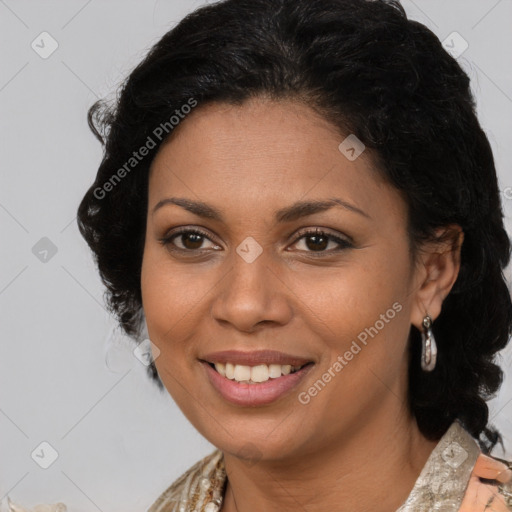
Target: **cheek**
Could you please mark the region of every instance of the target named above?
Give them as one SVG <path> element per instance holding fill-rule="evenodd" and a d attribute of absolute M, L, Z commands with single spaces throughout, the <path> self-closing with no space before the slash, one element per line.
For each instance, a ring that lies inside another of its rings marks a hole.
<path fill-rule="evenodd" d="M 403 299 L 406 295 L 406 267 L 404 262 L 395 258 L 394 263 L 384 254 L 373 256 L 367 256 L 338 269 L 332 269 L 323 274 L 310 275 L 304 274 L 296 285 L 297 293 L 314 313 L 318 319 L 316 323 L 324 326 L 326 332 L 345 340 L 349 335 L 355 335 L 366 327 L 374 324 L 397 301 L 404 306 Z"/>
<path fill-rule="evenodd" d="M 370 250 L 345 267 L 331 272 L 329 276 L 309 281 L 309 292 L 305 280 L 301 278 L 302 296 L 308 304 L 310 325 L 314 325 L 323 342 L 323 368 L 328 369 L 341 355 L 343 369 L 334 372 L 341 377 L 333 380 L 359 393 L 362 385 L 370 379 L 375 380 L 375 373 L 385 380 L 392 379 L 406 358 L 405 352 L 410 325 L 408 314 L 409 309 L 407 284 L 409 268 L 408 253 L 392 247 L 384 247 L 379 250 Z"/>
<path fill-rule="evenodd" d="M 141 271 L 141 287 L 142 303 L 148 329 L 148 333 L 151 340 L 160 350 L 159 357 L 154 361 L 160 373 L 162 361 L 171 362 L 175 361 L 178 355 L 180 344 L 176 342 L 182 334 L 180 330 L 180 320 L 185 316 L 186 304 L 182 304 L 187 296 L 180 291 L 182 287 L 180 274 L 172 271 L 168 268 L 168 264 L 162 258 L 158 251 L 147 245 L 145 249 Z"/>
<path fill-rule="evenodd" d="M 201 417 L 201 409 L 198 405 L 201 401 L 195 388 L 195 380 L 197 376 L 194 357 L 190 352 L 192 344 L 187 342 L 197 323 L 198 294 L 192 280 L 185 274 L 169 267 L 169 263 L 152 257 L 151 251 L 146 251 L 141 274 L 141 287 L 144 311 L 150 340 L 159 348 L 159 355 L 154 360 L 157 371 L 167 391 L 179 408 L 192 424 L 199 425 L 206 423 Z M 209 427 L 203 426 L 199 430 L 206 433 Z"/>
<path fill-rule="evenodd" d="M 142 302 L 150 339 L 158 348 L 160 352 L 154 363 L 168 391 L 180 401 L 179 395 L 182 391 L 181 383 L 188 381 L 195 371 L 197 372 L 193 338 L 201 321 L 208 313 L 205 308 L 207 307 L 208 293 L 213 287 L 211 271 L 204 267 L 202 272 L 198 272 L 198 265 L 175 265 L 163 248 L 152 246 L 149 242 L 145 249 L 141 271 L 141 286 Z"/>
<path fill-rule="evenodd" d="M 145 248 L 141 271 L 141 290 L 143 306 L 149 328 L 161 335 L 173 327 L 172 332 L 179 331 L 187 316 L 199 303 L 201 298 L 205 294 L 203 287 L 207 284 L 193 276 L 197 273 L 192 269 L 192 264 L 189 269 L 184 264 L 179 267 L 175 266 L 167 253 L 160 247 L 155 247 L 154 244 L 148 243 Z"/>
<path fill-rule="evenodd" d="M 157 357 L 153 354 L 156 368 L 165 387 L 181 409 L 187 405 L 182 383 L 188 374 L 184 372 L 186 361 L 186 343 L 184 343 L 184 326 L 185 309 L 182 305 L 184 297 L 180 292 L 181 279 L 179 274 L 171 273 L 166 269 L 165 262 L 159 261 L 155 252 L 146 248 L 141 271 L 141 286 L 142 302 L 150 340 L 158 348 L 159 352 Z"/>

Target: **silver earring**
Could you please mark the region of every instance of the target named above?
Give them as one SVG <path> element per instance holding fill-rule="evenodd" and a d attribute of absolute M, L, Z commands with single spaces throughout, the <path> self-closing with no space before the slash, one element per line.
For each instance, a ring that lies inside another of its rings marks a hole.
<path fill-rule="evenodd" d="M 435 369 L 437 357 L 437 345 L 431 328 L 432 324 L 432 318 L 427 314 L 423 320 L 423 332 L 421 333 L 422 341 L 422 347 L 421 366 L 424 371 L 429 372 Z"/>

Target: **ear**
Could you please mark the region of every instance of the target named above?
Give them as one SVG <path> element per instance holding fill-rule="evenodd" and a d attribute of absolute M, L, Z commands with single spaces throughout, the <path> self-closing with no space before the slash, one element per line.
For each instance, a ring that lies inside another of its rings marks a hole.
<path fill-rule="evenodd" d="M 464 237 L 464 233 L 461 227 L 455 224 L 436 229 L 436 240 L 427 242 L 420 248 L 419 259 L 415 270 L 416 274 L 415 285 L 415 296 L 412 302 L 411 315 L 411 323 L 421 331 L 424 317 L 429 314 L 434 322 L 440 313 L 444 299 L 448 296 L 458 276 L 460 268 L 460 255 Z"/>

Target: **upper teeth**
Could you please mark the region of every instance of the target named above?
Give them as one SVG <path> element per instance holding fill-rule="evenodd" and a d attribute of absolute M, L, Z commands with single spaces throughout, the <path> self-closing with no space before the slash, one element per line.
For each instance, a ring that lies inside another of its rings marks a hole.
<path fill-rule="evenodd" d="M 272 378 L 277 378 L 288 374 L 301 368 L 301 366 L 297 366 L 273 364 L 268 365 L 262 364 L 253 367 L 244 365 L 240 365 L 229 363 L 215 363 L 215 369 L 223 376 L 231 380 L 235 380 L 239 382 L 251 382 L 255 383 L 264 382 Z"/>

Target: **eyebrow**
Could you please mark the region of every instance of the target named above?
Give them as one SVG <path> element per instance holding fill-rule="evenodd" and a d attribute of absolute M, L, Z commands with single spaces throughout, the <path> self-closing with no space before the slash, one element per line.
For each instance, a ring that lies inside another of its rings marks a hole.
<path fill-rule="evenodd" d="M 368 214 L 354 205 L 338 198 L 331 198 L 324 200 L 299 201 L 279 210 L 275 211 L 275 220 L 279 223 L 291 222 L 300 218 L 325 211 L 334 207 L 339 206 L 345 209 L 359 214 L 369 219 L 372 219 Z M 153 209 L 152 214 L 165 205 L 172 204 L 179 206 L 192 213 L 200 217 L 222 222 L 224 223 L 224 219 L 221 211 L 211 205 L 204 202 L 191 200 L 186 198 L 170 197 L 158 202 Z"/>

